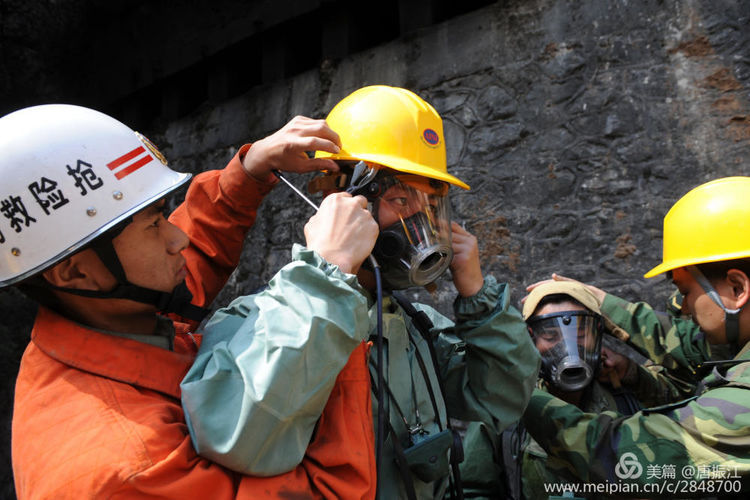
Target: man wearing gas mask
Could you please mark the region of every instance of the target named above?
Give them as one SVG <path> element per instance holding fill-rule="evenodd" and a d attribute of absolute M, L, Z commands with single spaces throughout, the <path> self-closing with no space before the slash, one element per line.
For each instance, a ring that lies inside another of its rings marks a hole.
<path fill-rule="evenodd" d="M 636 363 L 628 363 L 626 358 L 617 353 L 616 340 L 611 336 L 604 334 L 605 320 L 601 315 L 598 302 L 586 288 L 575 282 L 558 282 L 541 285 L 532 291 L 524 303 L 523 313 L 535 344 L 542 357 L 542 366 L 540 374 L 550 393 L 580 407 L 600 406 L 599 410 L 611 408 L 630 414 L 638 410 L 641 405 L 630 390 L 621 390 L 624 384 L 631 387 L 636 375 L 630 367 L 636 368 Z M 610 323 L 611 331 L 621 340 L 627 339 L 628 333 Z M 599 382 L 610 383 L 611 390 L 605 389 Z"/>
<path fill-rule="evenodd" d="M 450 427 L 449 417 L 482 422 L 498 433 L 520 418 L 536 379 L 540 360 L 518 311 L 509 305 L 509 288 L 481 272 L 476 238 L 450 220 L 449 186 L 469 187 L 447 172 L 442 121 L 433 107 L 408 90 L 384 86 L 361 88 L 338 103 L 327 117 L 327 124 L 341 136 L 341 152 L 317 154 L 336 160 L 340 171 L 312 180 L 309 190 L 328 194 L 305 227 L 306 247 L 294 245 L 291 263 L 280 270 L 262 293 L 239 299 L 217 313 L 205 328 L 205 339 L 197 360 L 182 385 L 185 410 L 193 423 L 191 434 L 200 453 L 248 474 L 275 474 L 293 468 L 303 455 L 336 376 L 353 349 L 363 340 L 371 340 L 370 363 L 373 386 L 373 421 L 376 437 L 373 449 L 378 458 L 378 493 L 380 498 L 444 498 L 449 490 L 457 499 L 462 495 L 457 465 L 462 455 L 460 440 Z M 376 242 L 370 243 L 371 259 L 346 247 L 332 248 L 338 216 L 336 204 L 357 203 L 369 210 L 380 231 Z M 449 269 L 459 295 L 454 302 L 455 323 L 424 304 L 410 304 L 396 292 L 414 286 L 430 286 Z"/>
<path fill-rule="evenodd" d="M 674 392 L 667 380 L 644 365 L 646 359 L 623 343 L 629 334 L 602 316 L 599 301 L 585 285 L 572 281 L 550 281 L 535 286 L 524 302 L 523 316 L 542 360 L 539 387 L 584 411 L 596 413 L 612 410 L 631 416 L 641 408 L 641 401 L 663 404 L 665 400 L 654 400 L 654 395 Z M 466 498 L 491 498 L 526 499 L 547 498 L 550 494 L 545 485 L 561 484 L 578 480 L 574 471 L 556 458 L 556 450 L 545 450 L 533 439 L 521 422 L 497 436 L 482 424 L 474 423 L 468 427 L 466 441 L 467 456 L 462 468 Z"/>

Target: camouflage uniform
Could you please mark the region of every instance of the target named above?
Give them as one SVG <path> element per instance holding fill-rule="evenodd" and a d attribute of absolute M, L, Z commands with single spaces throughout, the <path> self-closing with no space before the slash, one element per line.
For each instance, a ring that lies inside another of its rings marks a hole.
<path fill-rule="evenodd" d="M 544 484 L 560 484 L 577 482 L 575 471 L 568 471 L 566 463 L 548 455 L 545 451 L 525 430 L 523 425 L 517 425 L 499 435 L 492 433 L 487 426 L 478 422 L 473 422 L 468 426 L 464 440 L 465 459 L 461 466 L 461 471 L 465 498 L 478 499 L 536 499 L 547 498 L 550 493 L 545 491 Z M 581 400 L 585 402 L 584 410 L 595 413 L 617 408 L 616 391 L 595 381 L 586 390 Z M 543 387 L 540 379 L 539 387 Z"/>
<path fill-rule="evenodd" d="M 685 380 L 696 380 L 703 377 L 694 396 L 683 401 L 641 411 L 629 417 L 613 412 L 587 413 L 544 392 L 536 390 L 523 418 L 525 427 L 545 449 L 565 462 L 584 481 L 594 483 L 626 483 L 640 488 L 637 496 L 702 497 L 730 493 L 740 486 L 744 492 L 750 489 L 750 363 L 720 365 L 709 372 L 701 365 L 710 358 L 710 350 L 702 333 L 693 322 L 676 318 L 666 323 L 658 319 L 650 307 L 642 303 L 632 304 L 608 294 L 600 309 L 610 320 L 633 334 L 630 341 L 649 354 L 650 358 Z M 750 343 L 734 359 L 750 361 Z M 646 493 L 644 489 L 656 487 L 663 489 Z"/>
<path fill-rule="evenodd" d="M 461 465 L 465 496 L 469 498 L 538 499 L 546 498 L 553 492 L 545 490 L 545 485 L 566 485 L 580 482 L 577 472 L 569 468 L 568 463 L 548 454 L 526 431 L 523 425 L 517 425 L 499 435 L 494 435 L 486 426 L 473 422 L 467 427 L 464 441 L 466 454 L 466 459 Z M 656 365 L 643 354 L 646 350 L 641 351 L 623 341 L 630 338 L 629 332 L 605 319 L 605 323 L 612 333 L 603 337 L 603 346 L 629 359 L 631 363 L 622 380 L 614 378 L 611 385 L 593 381 L 582 396 L 580 406 L 585 412 L 596 413 L 609 410 L 617 411 L 625 415 L 632 415 L 642 407 L 656 406 L 680 400 L 693 394 L 695 386 L 673 376 L 661 366 Z M 669 324 L 668 319 L 649 309 L 643 313 L 653 321 L 665 321 L 665 326 Z M 555 292 L 567 294 L 577 292 L 568 285 L 558 284 L 561 288 Z M 598 300 L 596 304 L 587 304 L 596 312 L 601 312 Z M 585 294 L 575 293 L 577 299 L 586 299 Z M 540 379 L 538 387 L 542 389 L 546 385 Z M 674 315 L 680 315 L 678 306 Z M 552 293 L 548 286 L 547 292 Z"/>
<path fill-rule="evenodd" d="M 461 471 L 465 497 L 475 499 L 531 499 L 546 498 L 551 494 L 544 489 L 545 484 L 560 484 L 581 482 L 575 470 L 571 470 L 566 462 L 548 454 L 529 434 L 522 425 L 515 426 L 499 435 L 492 433 L 484 424 L 473 422 L 468 425 L 464 439 L 465 459 L 461 466 Z M 626 346 L 620 353 L 626 355 L 632 362 L 623 382 L 625 388 L 615 389 L 610 386 L 594 381 L 582 398 L 585 412 L 598 413 L 609 410 L 623 412 L 629 416 L 642 407 L 673 402 L 680 393 L 680 387 L 693 387 L 678 380 L 678 385 L 673 384 L 674 379 L 662 368 Z M 640 405 L 626 412 L 619 396 L 622 392 L 630 392 Z M 538 389 L 544 387 L 540 379 Z"/>

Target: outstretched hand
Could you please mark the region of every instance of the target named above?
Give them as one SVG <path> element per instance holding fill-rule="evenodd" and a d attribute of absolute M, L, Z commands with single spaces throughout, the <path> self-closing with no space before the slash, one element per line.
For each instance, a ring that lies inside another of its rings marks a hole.
<path fill-rule="evenodd" d="M 331 129 L 324 120 L 318 120 L 300 116 L 296 116 L 283 127 L 273 134 L 254 143 L 252 147 L 247 151 L 242 163 L 247 174 L 260 180 L 266 181 L 271 170 L 277 170 L 301 173 L 321 170 L 338 171 L 338 167 L 333 160 L 321 158 L 308 158 L 306 151 L 323 151 L 335 154 L 340 151 L 340 140 L 338 134 Z"/>
<path fill-rule="evenodd" d="M 478 243 L 476 237 L 467 231 L 454 220 L 451 224 L 452 246 L 454 254 L 450 267 L 455 287 L 461 296 L 466 297 L 472 296 L 479 292 L 484 282 L 479 260 Z"/>
<path fill-rule="evenodd" d="M 341 192 L 332 194 L 326 197 L 321 204 L 318 212 L 310 218 L 304 228 L 307 247 L 315 251 L 329 263 L 337 265 L 342 271 L 355 275 L 362 263 L 371 253 L 379 232 L 379 226 L 367 208 L 367 200 L 362 196 L 352 197 L 349 193 Z"/>

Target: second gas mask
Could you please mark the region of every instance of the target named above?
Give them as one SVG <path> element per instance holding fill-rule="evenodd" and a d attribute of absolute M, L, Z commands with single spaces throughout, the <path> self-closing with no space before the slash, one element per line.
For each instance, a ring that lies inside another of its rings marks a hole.
<path fill-rule="evenodd" d="M 561 391 L 568 392 L 578 391 L 589 385 L 594 378 L 599 367 L 602 331 L 601 319 L 596 315 L 587 311 L 564 311 L 533 317 L 527 321 L 535 343 L 542 357 L 542 376 L 550 384 Z"/>

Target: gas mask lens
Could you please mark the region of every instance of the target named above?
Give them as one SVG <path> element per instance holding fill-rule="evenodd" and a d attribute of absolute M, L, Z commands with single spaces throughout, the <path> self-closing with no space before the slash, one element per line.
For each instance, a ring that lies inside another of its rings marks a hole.
<path fill-rule="evenodd" d="M 542 376 L 551 385 L 565 392 L 577 391 L 586 387 L 593 379 L 599 364 L 601 345 L 601 331 L 599 327 L 599 317 L 587 311 L 565 311 L 533 317 L 528 323 L 534 342 L 542 357 Z"/>
<path fill-rule="evenodd" d="M 447 183 L 416 175 L 398 174 L 386 177 L 381 184 L 380 196 L 373 202 L 373 214 L 381 228 L 373 253 L 382 267 L 383 279 L 391 289 L 398 289 L 426 285 L 433 282 L 446 271 L 453 257 L 450 224 L 450 208 L 447 195 L 448 187 Z"/>

